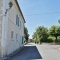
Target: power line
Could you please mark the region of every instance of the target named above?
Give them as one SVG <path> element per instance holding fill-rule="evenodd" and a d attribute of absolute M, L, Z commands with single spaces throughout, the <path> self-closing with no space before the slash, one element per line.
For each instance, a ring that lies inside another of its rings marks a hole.
<path fill-rule="evenodd" d="M 26 15 L 24 16 L 29 16 L 40 15 L 49 15 L 56 14 L 60 14 L 60 12 L 50 12 L 52 13 L 48 13 L 36 14 L 32 14 Z"/>

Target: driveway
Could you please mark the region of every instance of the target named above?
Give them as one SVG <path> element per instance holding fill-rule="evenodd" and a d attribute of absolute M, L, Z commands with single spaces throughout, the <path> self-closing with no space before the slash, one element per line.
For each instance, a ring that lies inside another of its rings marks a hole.
<path fill-rule="evenodd" d="M 13 57 L 12 57 L 8 60 L 33 60 L 42 59 L 42 58 L 39 52 L 38 51 L 38 50 L 34 43 L 28 43 L 28 44 L 24 46 L 24 49 Z"/>

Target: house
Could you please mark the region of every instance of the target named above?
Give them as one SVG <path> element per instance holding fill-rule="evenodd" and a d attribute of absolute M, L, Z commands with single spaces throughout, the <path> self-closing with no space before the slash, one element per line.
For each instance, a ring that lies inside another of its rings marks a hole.
<path fill-rule="evenodd" d="M 24 46 L 24 25 L 25 21 L 24 17 L 20 8 L 17 0 L 0 0 L 0 56 L 3 57 L 4 57 L 10 54 Z"/>
<path fill-rule="evenodd" d="M 28 42 L 32 42 L 32 39 L 28 39 Z"/>

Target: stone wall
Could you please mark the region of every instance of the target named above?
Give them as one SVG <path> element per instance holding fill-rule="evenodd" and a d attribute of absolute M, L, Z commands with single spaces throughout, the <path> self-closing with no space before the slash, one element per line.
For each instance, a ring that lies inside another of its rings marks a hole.
<path fill-rule="evenodd" d="M 0 0 L 0 56 L 1 54 L 1 46 L 2 34 L 2 21 L 3 17 L 2 19 L 3 15 L 2 17 L 3 9 L 3 0 Z"/>
<path fill-rule="evenodd" d="M 7 45 L 7 49 L 6 47 L 7 51 L 7 55 L 11 54 L 12 53 L 18 49 L 23 46 L 22 41 L 22 36 L 25 36 L 23 35 L 24 31 L 23 33 L 24 28 L 23 30 L 24 25 L 22 24 L 24 24 L 22 16 L 19 10 L 17 5 L 16 4 L 14 0 L 12 0 L 13 6 L 12 7 L 8 12 L 8 29 L 7 34 L 8 32 L 7 37 L 7 43 L 6 41 Z M 19 28 L 16 24 L 16 15 L 18 15 L 19 19 L 21 22 L 21 29 L 19 25 Z M 13 40 L 11 37 L 11 33 L 13 30 Z M 16 33 L 17 35 L 17 40 L 16 37 Z"/>

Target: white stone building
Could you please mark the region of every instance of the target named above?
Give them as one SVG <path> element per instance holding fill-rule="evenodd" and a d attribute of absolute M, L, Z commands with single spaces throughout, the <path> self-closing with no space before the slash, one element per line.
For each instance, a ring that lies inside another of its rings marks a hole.
<path fill-rule="evenodd" d="M 21 10 L 18 4 L 17 0 L 0 0 L 0 56 L 3 57 L 10 54 L 24 46 L 24 26 L 25 20 Z"/>

